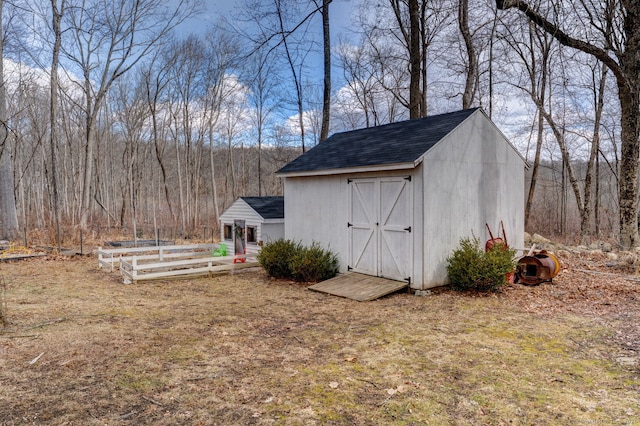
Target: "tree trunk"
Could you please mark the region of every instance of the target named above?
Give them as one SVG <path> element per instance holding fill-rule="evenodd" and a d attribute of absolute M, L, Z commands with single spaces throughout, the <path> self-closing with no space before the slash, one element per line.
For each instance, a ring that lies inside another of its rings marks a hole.
<path fill-rule="evenodd" d="M 590 234 L 590 228 L 589 224 L 592 212 L 591 205 L 592 185 L 595 166 L 597 174 L 597 167 L 596 163 L 600 146 L 600 129 L 602 114 L 604 106 L 604 98 L 606 90 L 606 84 L 607 68 L 602 64 L 600 82 L 596 91 L 594 82 L 594 100 L 595 114 L 593 130 L 593 138 L 590 152 L 590 156 L 587 165 L 587 170 L 585 175 L 584 194 L 584 205 L 581 211 L 581 224 L 580 232 L 582 243 L 585 243 Z"/>
<path fill-rule="evenodd" d="M 282 42 L 285 48 L 286 58 L 292 73 L 296 91 L 296 101 L 298 112 L 298 122 L 300 129 L 301 143 L 301 147 L 303 154 L 306 150 L 305 141 L 305 135 L 304 116 L 301 77 L 296 70 L 293 59 L 292 53 L 291 53 L 287 39 L 287 31 L 285 31 L 283 13 L 281 5 L 281 0 L 275 0 L 276 10 L 280 32 L 282 35 Z"/>
<path fill-rule="evenodd" d="M 621 151 L 619 183 L 620 244 L 624 249 L 638 246 L 638 160 L 640 152 L 640 146 L 638 140 L 638 124 L 637 120 L 640 115 L 640 109 L 638 105 L 637 94 L 626 93 L 621 96 Z M 625 90 L 619 87 L 619 91 Z"/>
<path fill-rule="evenodd" d="M 61 218 L 57 172 L 58 161 L 57 148 L 57 105 L 58 83 L 58 67 L 61 42 L 61 18 L 65 5 L 65 0 L 62 0 L 59 8 L 56 0 L 51 0 L 52 10 L 52 24 L 55 38 L 52 56 L 52 61 L 50 77 L 50 144 L 51 166 L 51 176 L 54 218 L 56 234 L 56 242 L 59 253 L 61 250 L 61 233 L 60 226 Z"/>
<path fill-rule="evenodd" d="M 4 83 L 3 50 L 4 52 L 4 32 L 2 16 L 4 1 L 0 0 L 0 35 L 0 216 L 2 217 L 0 233 L 0 238 L 12 240 L 16 239 L 19 234 L 18 222 L 14 188 L 14 183 L 13 166 L 11 160 L 11 151 L 9 148 L 9 135 L 6 99 L 6 87 Z"/>
<path fill-rule="evenodd" d="M 320 142 L 324 141 L 328 136 L 330 121 L 331 88 L 331 51 L 330 32 L 329 9 L 329 5 L 332 0 L 323 0 L 322 12 L 323 32 L 323 44 L 324 66 L 323 106 L 321 132 L 320 137 Z"/>
<path fill-rule="evenodd" d="M 542 111 L 538 110 L 538 115 L 536 149 L 534 156 L 534 162 L 533 162 L 531 179 L 525 209 L 525 228 L 528 228 L 530 216 L 534 198 L 540 162 L 543 138 L 544 122 L 544 117 Z"/>
<path fill-rule="evenodd" d="M 85 110 L 85 123 L 83 168 L 81 177 L 82 181 L 80 207 L 80 222 L 79 224 L 82 229 L 87 229 L 89 215 L 90 211 L 91 191 L 91 186 L 93 174 L 93 163 L 94 151 L 96 140 L 95 130 L 96 120 L 95 113 L 98 109 L 98 100 L 93 101 L 92 90 L 93 92 L 91 77 L 88 69 L 85 69 L 84 82 Z"/>
<path fill-rule="evenodd" d="M 410 75 L 409 98 L 409 109 L 410 119 L 418 118 L 422 116 L 420 109 L 421 101 L 420 85 L 421 73 L 420 18 L 420 12 L 418 0 L 408 0 L 410 23 L 410 45 L 409 49 L 410 57 Z"/>
<path fill-rule="evenodd" d="M 462 108 L 467 109 L 471 107 L 474 99 L 475 85 L 477 77 L 477 65 L 476 56 L 471 33 L 469 29 L 468 14 L 468 0 L 460 0 L 458 9 L 459 21 L 459 28 L 465 43 L 468 63 L 467 64 L 467 68 L 465 86 L 462 98 Z"/>

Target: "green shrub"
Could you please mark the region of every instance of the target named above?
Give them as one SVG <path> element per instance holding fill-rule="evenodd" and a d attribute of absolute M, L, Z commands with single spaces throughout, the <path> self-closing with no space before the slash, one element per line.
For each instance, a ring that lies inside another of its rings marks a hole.
<path fill-rule="evenodd" d="M 266 244 L 261 250 L 258 256 L 258 260 L 262 266 L 271 277 L 278 278 L 293 279 L 297 281 L 310 282 L 316 282 L 325 280 L 334 277 L 338 271 L 338 263 L 337 256 L 330 251 L 323 249 L 318 243 L 313 243 L 310 247 L 306 247 L 299 243 L 288 240 L 280 239 L 273 242 Z"/>
<path fill-rule="evenodd" d="M 279 239 L 265 245 L 258 254 L 257 259 L 261 265 L 270 276 L 276 278 L 292 278 L 292 274 L 290 262 L 294 255 L 300 251 L 302 247 L 300 243 L 296 243 L 290 240 Z"/>
<path fill-rule="evenodd" d="M 338 263 L 337 256 L 330 251 L 322 248 L 317 243 L 313 243 L 310 247 L 302 247 L 291 259 L 290 264 L 294 280 L 305 282 L 319 282 L 334 277 L 338 272 Z"/>
<path fill-rule="evenodd" d="M 516 250 L 510 249 L 502 244 L 496 244 L 486 252 L 481 247 L 478 239 L 474 237 L 473 239 L 465 238 L 461 239 L 459 246 L 447 260 L 447 273 L 452 287 L 457 290 L 464 291 L 474 290 L 483 292 L 490 291 L 498 291 L 508 283 L 506 275 L 514 271 L 515 265 L 513 258 Z"/>

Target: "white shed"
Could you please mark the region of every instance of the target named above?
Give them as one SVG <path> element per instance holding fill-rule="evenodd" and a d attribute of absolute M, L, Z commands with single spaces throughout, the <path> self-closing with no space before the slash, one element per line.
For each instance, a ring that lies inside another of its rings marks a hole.
<path fill-rule="evenodd" d="M 280 169 L 277 174 L 284 179 L 285 207 L 285 238 L 309 244 L 316 242 L 336 253 L 339 259 L 341 272 L 351 271 L 408 282 L 412 289 L 424 289 L 447 284 L 446 260 L 458 246 L 461 238 L 476 236 L 483 242 L 488 239 L 486 223 L 497 233 L 502 220 L 510 247 L 520 248 L 524 246 L 524 212 L 525 160 L 481 109 L 475 108 L 380 126 L 335 134 Z"/>
<path fill-rule="evenodd" d="M 221 241 L 227 243 L 231 248 L 234 238 L 234 231 L 241 235 L 244 247 L 270 242 L 284 237 L 284 196 L 263 196 L 261 197 L 240 197 L 220 215 Z"/>

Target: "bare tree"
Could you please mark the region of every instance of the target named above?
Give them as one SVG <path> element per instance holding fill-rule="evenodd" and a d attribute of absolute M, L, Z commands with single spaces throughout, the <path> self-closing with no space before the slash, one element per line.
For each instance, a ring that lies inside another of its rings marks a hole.
<path fill-rule="evenodd" d="M 277 20 L 279 27 L 278 33 L 281 35 L 281 41 L 284 48 L 286 60 L 291 72 L 294 84 L 296 96 L 296 103 L 297 107 L 302 151 L 304 153 L 306 151 L 305 140 L 304 112 L 301 69 L 297 69 L 294 57 L 294 53 L 290 47 L 290 43 L 288 37 L 290 31 L 285 28 L 284 13 L 281 0 L 274 0 L 276 9 Z M 302 68 L 302 60 L 298 68 Z"/>
<path fill-rule="evenodd" d="M 529 221 L 533 206 L 540 167 L 545 126 L 543 110 L 546 104 L 550 66 L 549 62 L 553 52 L 551 37 L 529 25 L 519 25 L 509 22 L 502 25 L 506 34 L 501 38 L 508 43 L 510 51 L 514 52 L 519 62 L 518 70 L 522 73 L 522 78 L 514 78 L 510 82 L 528 95 L 537 106 L 538 112 L 535 125 L 536 131 L 536 140 L 529 187 L 525 205 L 525 226 L 529 225 Z"/>
<path fill-rule="evenodd" d="M 205 80 L 206 92 L 204 102 L 204 117 L 209 147 L 209 161 L 211 177 L 210 187 L 213 199 L 214 213 L 214 220 L 217 221 L 220 215 L 220 202 L 219 204 L 215 161 L 216 151 L 216 129 L 222 112 L 224 100 L 233 95 L 232 90 L 225 82 L 231 72 L 236 65 L 241 50 L 238 43 L 220 27 L 216 27 L 207 33 L 206 40 L 208 47 L 206 58 L 206 65 Z M 260 81 L 262 67 L 255 76 L 255 81 Z"/>
<path fill-rule="evenodd" d="M 422 53 L 421 48 L 420 25 L 421 27 L 419 1 L 417 0 L 408 0 L 408 6 L 410 27 L 409 42 L 410 83 L 409 88 L 409 110 L 410 118 L 418 118 L 427 114 L 422 110 L 421 103 L 422 96 L 420 90 L 421 66 L 421 57 Z M 394 0 L 394 4 L 398 4 L 398 0 Z"/>
<path fill-rule="evenodd" d="M 322 16 L 323 38 L 323 79 L 324 85 L 322 134 L 325 139 L 328 134 L 330 121 L 331 91 L 331 52 L 329 6 L 332 0 L 314 0 L 309 9 L 309 2 L 273 0 L 273 5 L 264 6 L 261 1 L 249 1 L 244 5 L 249 12 L 250 19 L 257 27 L 250 33 L 243 33 L 256 45 L 250 54 L 260 51 L 267 52 L 260 54 L 265 61 L 273 59 L 271 54 L 282 47 L 282 55 L 287 68 L 291 71 L 291 76 L 295 92 L 295 101 L 297 112 L 297 123 L 300 133 L 301 150 L 306 152 L 303 87 L 305 64 L 308 55 L 314 48 L 314 39 L 309 30 L 312 18 L 318 14 Z"/>
<path fill-rule="evenodd" d="M 452 21 L 450 15 L 451 5 L 449 0 L 382 0 L 377 2 L 374 9 L 368 4 L 362 9 L 360 20 L 361 30 L 369 44 L 376 62 L 378 81 L 384 88 L 395 96 L 397 101 L 409 111 L 410 118 L 420 117 L 428 114 L 428 99 L 429 83 L 428 68 L 435 58 L 431 58 L 433 44 Z"/>
<path fill-rule="evenodd" d="M 558 14 L 552 15 L 549 19 L 541 12 L 542 8 L 520 0 L 496 0 L 496 4 L 499 9 L 517 8 L 532 22 L 550 34 L 561 44 L 579 50 L 595 57 L 610 69 L 617 83 L 619 101 L 621 113 L 621 155 L 618 198 L 619 206 L 620 243 L 623 248 L 631 248 L 640 245 L 638 230 L 638 185 L 640 146 L 640 100 L 640 75 L 637 71 L 640 67 L 640 2 L 606 0 L 603 8 L 593 9 L 594 3 L 584 0 L 577 0 L 572 3 L 574 13 L 579 14 L 578 20 L 586 23 L 588 27 L 562 28 Z M 582 34 L 574 32 L 577 30 L 589 33 L 589 38 L 580 38 Z M 548 13 L 553 13 L 555 9 L 551 8 Z"/>
<path fill-rule="evenodd" d="M 463 94 L 462 97 L 462 108 L 465 109 L 470 108 L 473 104 L 477 85 L 476 84 L 478 77 L 478 68 L 475 47 L 474 47 L 472 34 L 469 27 L 469 0 L 459 0 L 458 11 L 458 21 L 460 32 L 463 38 L 467 55 L 467 70 Z"/>
<path fill-rule="evenodd" d="M 120 221 L 122 227 L 125 223 L 127 205 L 130 210 L 130 222 L 133 229 L 133 236 L 135 240 L 138 234 L 137 229 L 138 213 L 143 185 L 144 170 L 150 162 L 148 150 L 151 145 L 146 141 L 145 129 L 148 113 L 144 92 L 146 88 L 144 83 L 143 76 L 137 76 L 141 79 L 137 83 L 131 78 L 124 78 L 117 81 L 112 88 L 114 108 L 114 113 L 120 128 L 120 138 L 123 151 L 121 156 L 123 173 L 117 174 L 120 178 L 120 192 L 121 196 Z"/>
<path fill-rule="evenodd" d="M 329 5 L 333 0 L 322 0 L 322 5 L 318 5 L 318 0 L 314 0 L 317 9 L 321 10 L 323 34 L 323 97 L 322 122 L 320 136 L 320 141 L 324 141 L 328 136 L 330 123 L 331 109 L 331 43 L 330 30 Z"/>
<path fill-rule="evenodd" d="M 354 46 L 349 43 L 343 43 L 338 50 L 338 56 L 349 95 L 346 103 L 352 103 L 357 105 L 364 115 L 364 127 L 370 127 L 380 124 L 378 117 L 378 112 L 375 100 L 375 94 L 377 85 L 377 80 L 375 76 L 375 68 L 369 63 L 368 56 L 365 45 Z M 354 123 L 351 128 L 361 127 L 361 125 Z"/>
<path fill-rule="evenodd" d="M 409 100 L 407 105 L 409 112 L 409 118 L 413 119 L 426 115 L 426 111 L 422 111 L 423 107 L 421 89 L 422 63 L 423 47 L 421 42 L 423 39 L 420 35 L 422 26 L 419 0 L 389 0 L 399 29 L 408 52 L 409 72 L 410 76 L 409 89 Z M 408 13 L 408 24 L 405 17 Z M 427 2 L 423 1 L 423 6 Z"/>
<path fill-rule="evenodd" d="M 176 58 L 177 52 L 174 50 L 168 50 L 165 55 L 157 53 L 151 61 L 147 69 L 142 71 L 145 87 L 147 105 L 149 110 L 151 123 L 151 136 L 156 160 L 160 169 L 164 197 L 168 208 L 172 223 L 175 224 L 176 220 L 168 178 L 168 173 L 165 156 L 167 141 L 164 130 L 165 126 L 162 126 L 161 121 L 164 110 L 162 105 L 166 95 L 167 87 L 172 79 L 169 71 Z"/>
<path fill-rule="evenodd" d="M 81 212 L 80 226 L 86 227 L 91 210 L 92 189 L 94 156 L 96 147 L 96 127 L 99 114 L 109 90 L 115 81 L 131 69 L 160 44 L 170 31 L 187 18 L 199 10 L 193 0 L 178 0 L 170 13 L 163 13 L 167 6 L 163 0 L 139 0 L 132 2 L 125 0 L 78 0 L 68 6 L 67 13 L 63 18 L 69 38 L 61 46 L 67 60 L 75 65 L 75 69 L 82 78 L 78 85 L 84 96 L 84 104 L 82 108 L 85 115 L 85 148 L 83 164 Z"/>
<path fill-rule="evenodd" d="M 596 181 L 598 177 L 598 167 L 597 162 L 600 150 L 600 131 L 604 106 L 604 99 L 607 93 L 606 89 L 608 69 L 602 63 L 598 73 L 597 67 L 592 67 L 592 77 L 593 103 L 595 114 L 593 122 L 592 138 L 591 147 L 587 164 L 584 186 L 584 203 L 580 211 L 581 215 L 581 239 L 584 241 L 591 233 L 589 225 L 591 218 L 592 211 L 597 210 L 598 204 L 597 197 L 598 195 L 596 183 L 595 195 L 596 201 L 594 210 L 591 204 L 594 191 L 592 186 L 594 181 L 594 172 Z M 597 224 L 595 231 L 597 236 L 598 228 Z"/>
<path fill-rule="evenodd" d="M 10 135 L 8 123 L 8 119 L 6 99 L 6 88 L 4 74 L 4 64 L 3 66 L 5 33 L 3 23 L 4 0 L 0 0 L 0 111 L 0 215 L 2 219 L 0 222 L 0 238 L 15 239 L 19 233 L 17 213 L 14 188 L 14 182 L 13 167 L 11 159 L 11 151 L 9 148 Z"/>
<path fill-rule="evenodd" d="M 267 124 L 276 108 L 280 103 L 279 97 L 276 93 L 276 83 L 278 78 L 275 64 L 267 62 L 258 52 L 254 56 L 254 65 L 250 70 L 250 75 L 248 79 L 248 83 L 251 90 L 249 97 L 253 111 L 252 116 L 256 133 L 258 150 L 257 157 L 257 176 L 258 196 L 263 195 L 264 188 L 263 181 L 262 150 L 265 138 L 266 128 Z"/>
<path fill-rule="evenodd" d="M 204 137 L 200 127 L 202 123 L 201 117 L 202 103 L 206 93 L 206 88 L 204 83 L 205 63 L 205 45 L 202 38 L 192 35 L 171 45 L 170 50 L 177 52 L 175 59 L 172 63 L 169 96 L 167 104 L 171 122 L 169 127 L 174 146 L 175 164 L 177 170 L 181 228 L 185 236 L 194 230 L 197 222 L 198 187 L 199 187 L 202 148 Z"/>
<path fill-rule="evenodd" d="M 51 0 L 52 14 L 52 26 L 54 38 L 50 76 L 50 144 L 51 166 L 51 176 L 53 205 L 56 233 L 56 241 L 59 252 L 61 249 L 61 218 L 58 181 L 58 155 L 57 151 L 58 139 L 58 115 L 57 111 L 58 105 L 58 69 L 62 35 L 61 30 L 61 20 L 65 7 L 65 0 L 60 0 L 59 5 L 57 0 Z"/>

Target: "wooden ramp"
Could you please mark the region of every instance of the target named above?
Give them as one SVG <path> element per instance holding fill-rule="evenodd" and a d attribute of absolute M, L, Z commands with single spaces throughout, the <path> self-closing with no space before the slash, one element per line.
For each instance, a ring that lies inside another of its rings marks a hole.
<path fill-rule="evenodd" d="M 350 272 L 345 274 L 341 274 L 333 278 L 308 287 L 311 290 L 352 299 L 359 301 L 368 301 L 376 299 L 404 288 L 408 286 L 407 282 L 396 281 L 384 278 Z"/>

